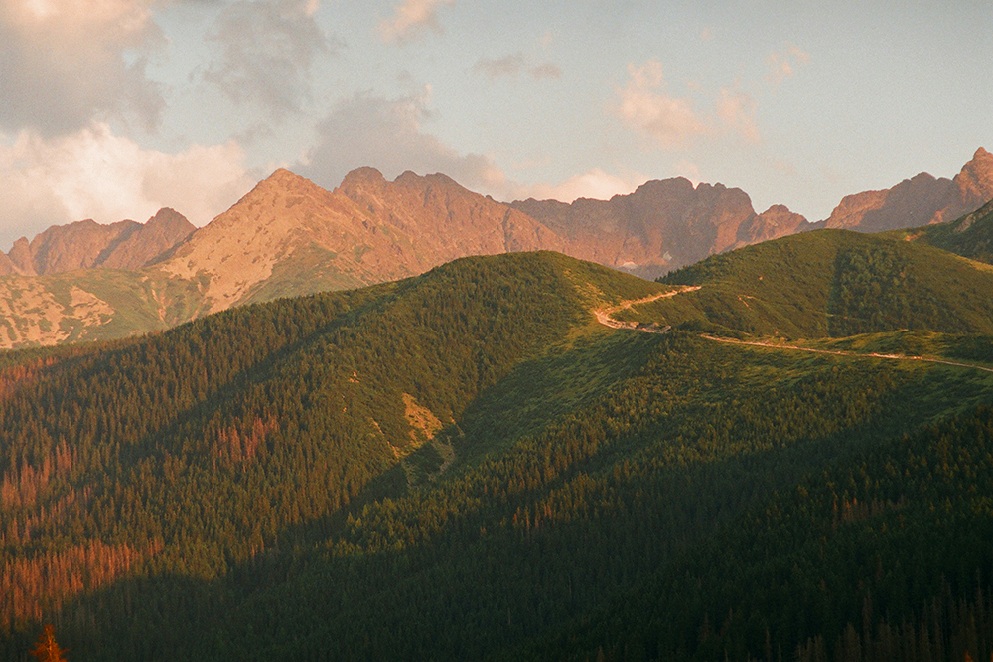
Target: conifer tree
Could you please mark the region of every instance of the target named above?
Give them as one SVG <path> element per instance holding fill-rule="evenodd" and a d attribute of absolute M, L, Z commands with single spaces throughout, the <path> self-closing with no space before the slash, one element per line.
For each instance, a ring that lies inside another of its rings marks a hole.
<path fill-rule="evenodd" d="M 40 636 L 31 654 L 37 658 L 40 662 L 67 662 L 67 658 L 63 657 L 67 650 L 60 647 L 55 638 L 53 625 L 48 624 L 44 626 L 44 631 Z"/>

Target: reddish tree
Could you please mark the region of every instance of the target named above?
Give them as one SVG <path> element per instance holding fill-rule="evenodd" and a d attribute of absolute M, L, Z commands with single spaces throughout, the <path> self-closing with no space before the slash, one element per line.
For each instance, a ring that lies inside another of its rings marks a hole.
<path fill-rule="evenodd" d="M 31 653 L 34 656 L 41 662 L 68 662 L 64 656 L 67 650 L 60 647 L 55 638 L 53 625 L 49 624 L 44 626 L 44 630 Z"/>

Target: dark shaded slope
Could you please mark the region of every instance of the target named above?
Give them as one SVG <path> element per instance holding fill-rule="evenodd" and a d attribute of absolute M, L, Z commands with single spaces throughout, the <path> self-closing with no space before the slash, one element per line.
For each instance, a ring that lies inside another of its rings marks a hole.
<path fill-rule="evenodd" d="M 993 378 L 956 368 L 888 363 L 871 359 L 797 356 L 769 350 L 726 346 L 677 332 L 669 335 L 603 332 L 576 347 L 570 364 L 593 372 L 611 353 L 627 355 L 628 368 L 611 371 L 578 405 L 550 413 L 501 451 L 462 466 L 403 495 L 373 500 L 327 528 L 323 545 L 257 557 L 215 582 L 156 582 L 149 600 L 135 600 L 150 589 L 139 584 L 119 586 L 102 597 L 108 607 L 128 592 L 141 609 L 101 611 L 100 624 L 124 650 L 146 643 L 135 632 L 170 638 L 171 659 L 595 659 L 600 655 L 622 659 L 743 659 L 820 646 L 832 657 L 855 640 L 871 659 L 894 659 L 893 650 L 918 650 L 920 626 L 933 628 L 928 608 L 956 610 L 928 633 L 952 659 L 988 657 L 990 641 L 964 638 L 971 618 L 982 627 L 980 594 L 988 601 L 993 557 L 984 541 L 993 533 L 993 515 L 989 511 L 993 414 L 982 405 L 993 395 Z M 485 441 L 502 416 L 529 400 L 539 409 L 558 400 L 542 383 L 562 372 L 555 353 L 521 365 L 537 388 L 520 393 L 510 406 L 467 412 L 455 449 Z M 886 640 L 872 655 L 873 639 Z"/>
<path fill-rule="evenodd" d="M 411 280 L 348 293 L 283 301 L 209 317 L 165 334 L 91 350 L 11 356 L 3 378 L 0 444 L 0 582 L 11 599 L 0 604 L 3 620 L 20 632 L 24 624 L 56 612 L 69 596 L 131 575 L 212 578 L 280 543 L 290 528 L 316 526 L 462 415 L 471 402 L 519 364 L 561 342 L 574 326 L 590 325 L 589 306 L 655 290 L 659 286 L 547 252 L 458 261 Z M 406 489 L 401 473 L 381 489 Z"/>

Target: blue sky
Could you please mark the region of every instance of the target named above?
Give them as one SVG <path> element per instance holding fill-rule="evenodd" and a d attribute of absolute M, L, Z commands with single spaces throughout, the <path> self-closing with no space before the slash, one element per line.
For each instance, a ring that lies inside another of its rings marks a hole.
<path fill-rule="evenodd" d="M 951 177 L 980 145 L 993 149 L 993 58 L 988 45 L 993 5 L 985 0 L 933 2 L 724 2 L 416 0 L 2 0 L 0 15 L 0 246 L 54 224 L 90 217 L 105 223 L 127 218 L 144 220 L 162 206 L 173 206 L 202 226 L 277 167 L 288 167 L 331 189 L 354 167 L 374 165 L 392 179 L 403 171 L 444 172 L 468 187 L 504 200 L 526 197 L 603 197 L 630 191 L 645 180 L 677 176 L 744 188 L 759 211 L 779 202 L 815 221 L 825 217 L 844 194 L 890 186 L 921 171 Z"/>

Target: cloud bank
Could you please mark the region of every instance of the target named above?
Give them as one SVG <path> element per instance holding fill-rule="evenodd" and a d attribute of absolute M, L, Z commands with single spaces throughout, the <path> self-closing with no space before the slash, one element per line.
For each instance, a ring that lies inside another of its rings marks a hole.
<path fill-rule="evenodd" d="M 145 76 L 147 53 L 163 40 L 151 17 L 150 1 L 117 0 L 4 0 L 0 6 L 0 110 L 0 130 L 17 130 L 28 127 L 48 136 L 71 133 L 87 125 L 92 118 L 134 117 L 150 128 L 158 121 L 164 103 L 158 87 Z"/>
<path fill-rule="evenodd" d="M 288 113 L 299 111 L 302 103 L 310 97 L 310 75 L 317 57 L 332 50 L 334 46 L 314 20 L 319 6 L 316 0 L 238 0 L 223 9 L 209 38 L 218 48 L 220 57 L 204 72 L 204 79 L 215 86 L 236 104 L 256 103 L 272 117 L 280 118 Z"/>
<path fill-rule="evenodd" d="M 620 90 L 620 100 L 616 111 L 623 121 L 631 127 L 651 137 L 661 146 L 668 147 L 684 144 L 692 137 L 707 132 L 707 125 L 700 119 L 687 98 L 678 98 L 665 94 L 662 64 L 656 60 L 650 60 L 642 65 L 628 65 L 629 80 L 626 86 Z"/>
<path fill-rule="evenodd" d="M 795 74 L 797 69 L 807 64 L 810 58 L 809 54 L 793 44 L 787 44 L 783 51 L 772 53 L 767 59 L 768 70 L 767 79 L 771 84 L 778 84 Z"/>
<path fill-rule="evenodd" d="M 390 99 L 369 94 L 359 94 L 339 104 L 318 127 L 319 141 L 309 152 L 301 169 L 303 174 L 326 186 L 336 186 L 350 170 L 363 166 L 375 167 L 391 179 L 407 169 L 422 174 L 443 172 L 470 189 L 498 195 L 507 185 L 503 174 L 488 157 L 478 154 L 461 154 L 425 130 L 423 124 L 430 116 L 427 106 L 429 90 L 421 94 Z"/>
<path fill-rule="evenodd" d="M 615 112 L 628 127 L 651 138 L 657 147 L 668 148 L 685 147 L 692 139 L 705 134 L 718 135 L 722 132 L 736 134 L 747 144 L 755 145 L 761 143 L 761 134 L 757 120 L 757 103 L 751 95 L 736 87 L 722 87 L 713 103 L 702 115 L 695 110 L 689 98 L 671 96 L 665 93 L 662 64 L 656 60 L 650 60 L 641 65 L 628 64 L 629 81 L 619 92 Z M 693 83 L 693 90 L 701 94 L 704 87 Z"/>
<path fill-rule="evenodd" d="M 570 203 L 579 198 L 589 198 L 601 200 L 607 200 L 616 195 L 630 194 L 641 184 L 645 182 L 647 178 L 641 175 L 622 177 L 608 173 L 597 167 L 586 172 L 567 179 L 557 184 L 537 184 L 518 187 L 515 198 L 520 199 L 531 197 L 539 200 L 550 199 Z"/>
<path fill-rule="evenodd" d="M 174 207 L 197 225 L 202 225 L 232 204 L 252 186 L 257 178 L 245 169 L 242 149 L 233 142 L 211 146 L 193 145 L 177 155 L 144 149 L 128 138 L 115 135 L 107 125 L 99 123 L 67 136 L 47 138 L 35 131 L 23 131 L 12 140 L 0 143 L 0 210 L 0 248 L 5 248 L 22 235 L 31 237 L 50 226 L 90 218 L 104 224 L 129 218 L 143 222 L 163 206 Z"/>
<path fill-rule="evenodd" d="M 535 80 L 550 79 L 558 79 L 562 77 L 562 71 L 557 65 L 547 62 L 536 64 L 530 64 L 523 54 L 519 52 L 498 58 L 482 58 L 473 66 L 473 70 L 486 76 L 491 79 L 495 79 L 504 77 L 515 78 L 526 72 Z"/>

